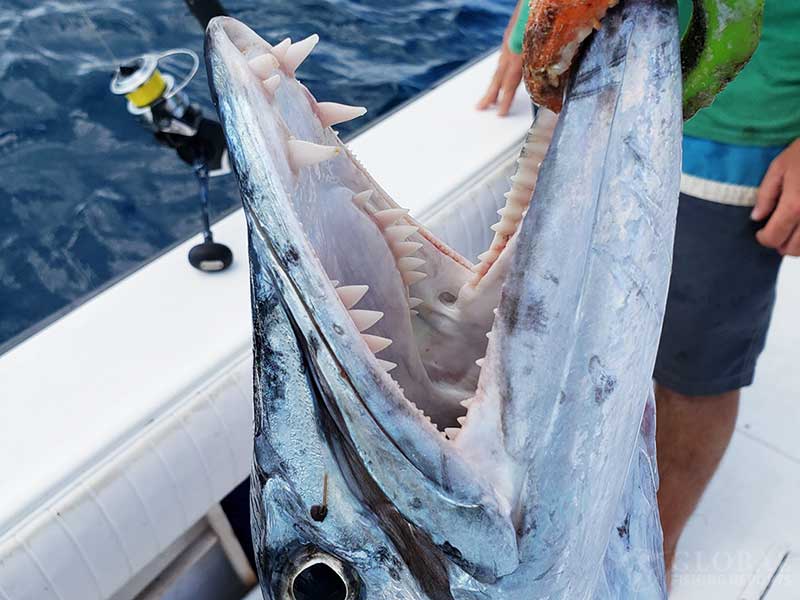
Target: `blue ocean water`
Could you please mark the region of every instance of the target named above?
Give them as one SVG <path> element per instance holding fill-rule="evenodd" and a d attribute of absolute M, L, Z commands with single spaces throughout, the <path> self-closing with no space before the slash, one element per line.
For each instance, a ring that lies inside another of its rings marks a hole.
<path fill-rule="evenodd" d="M 5 0 L 0 7 L 0 345 L 51 315 L 86 297 L 99 287 L 133 269 L 167 247 L 200 231 L 196 182 L 189 167 L 172 151 L 157 144 L 150 133 L 126 112 L 123 100 L 111 95 L 107 87 L 117 59 L 175 47 L 189 47 L 202 55 L 202 29 L 182 1 L 62 0 Z M 397 4 L 378 0 L 222 0 L 227 13 L 247 23 L 268 40 L 299 39 L 317 31 L 323 40 L 297 74 L 319 99 L 368 106 L 369 114 L 350 127 L 361 126 L 424 90 L 467 61 L 499 43 L 515 0 L 411 0 Z M 232 176 L 212 180 L 210 193 L 213 215 L 223 214 L 240 202 Z M 185 91 L 210 115 L 214 115 L 203 68 Z M 339 126 L 343 135 L 352 130 Z"/>

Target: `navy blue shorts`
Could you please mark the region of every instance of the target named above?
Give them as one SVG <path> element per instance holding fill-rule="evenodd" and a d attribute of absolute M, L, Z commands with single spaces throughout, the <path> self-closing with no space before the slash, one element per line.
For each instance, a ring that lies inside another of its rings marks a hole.
<path fill-rule="evenodd" d="M 684 395 L 714 395 L 751 385 L 757 360 L 764 346 L 775 300 L 776 281 L 782 258 L 775 250 L 760 246 L 754 235 L 763 224 L 753 223 L 748 216 L 752 208 L 724 205 L 681 194 L 678 213 L 673 266 L 663 329 L 653 378 L 661 385 Z"/>

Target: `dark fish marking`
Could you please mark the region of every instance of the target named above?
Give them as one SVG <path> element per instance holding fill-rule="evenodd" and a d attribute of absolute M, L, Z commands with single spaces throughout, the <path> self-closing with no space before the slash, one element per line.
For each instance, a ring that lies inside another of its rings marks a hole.
<path fill-rule="evenodd" d="M 617 385 L 617 380 L 615 376 L 608 372 L 597 355 L 593 355 L 589 362 L 589 371 L 594 387 L 594 400 L 598 405 L 602 404 L 610 397 Z"/>
<path fill-rule="evenodd" d="M 546 334 L 549 318 L 544 299 L 539 298 L 524 306 L 524 321 L 533 331 L 539 334 Z"/>
<path fill-rule="evenodd" d="M 536 530 L 536 521 L 532 519 L 530 522 L 522 522 L 518 524 L 515 530 L 517 535 L 518 539 L 526 538 L 533 532 Z"/>
<path fill-rule="evenodd" d="M 308 340 L 310 349 L 312 353 L 316 356 L 319 352 L 320 348 L 320 343 L 317 337 L 312 333 L 314 332 L 309 332 Z"/>
<path fill-rule="evenodd" d="M 617 532 L 619 536 L 624 542 L 626 550 L 630 550 L 630 513 L 628 513 L 622 525 L 617 527 Z"/>
<path fill-rule="evenodd" d="M 400 581 L 401 578 L 402 564 L 400 560 L 396 558 L 386 546 L 380 546 L 376 553 L 376 557 L 381 564 L 383 564 L 394 581 Z"/>
<path fill-rule="evenodd" d="M 294 246 L 290 246 L 283 252 L 283 261 L 287 266 L 295 264 L 300 260 L 299 254 L 297 250 Z"/>
<path fill-rule="evenodd" d="M 458 562 L 463 562 L 463 556 L 459 549 L 452 545 L 449 541 L 445 540 L 442 546 L 443 552 Z"/>
<path fill-rule="evenodd" d="M 546 570 L 539 574 L 535 576 L 533 580 L 536 581 L 540 581 L 544 579 L 556 566 L 555 562 L 554 564 L 550 564 Z"/>
<path fill-rule="evenodd" d="M 545 273 L 544 278 L 547 281 L 549 281 L 556 285 L 560 285 L 560 279 L 553 273 L 549 271 Z"/>
<path fill-rule="evenodd" d="M 544 298 L 540 297 L 514 302 L 506 302 L 504 298 L 501 302 L 501 306 L 509 306 L 505 314 L 505 320 L 508 325 L 511 334 L 519 327 L 527 331 L 532 331 L 537 334 L 541 335 L 546 333 L 549 317 Z"/>

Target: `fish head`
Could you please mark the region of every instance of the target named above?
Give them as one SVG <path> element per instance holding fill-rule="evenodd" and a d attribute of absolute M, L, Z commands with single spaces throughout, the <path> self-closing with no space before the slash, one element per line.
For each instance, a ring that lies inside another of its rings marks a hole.
<path fill-rule="evenodd" d="M 272 373 L 282 368 L 274 360 L 282 346 L 259 336 L 273 308 L 260 308 L 268 298 L 279 298 L 295 339 L 288 346 L 301 349 L 303 370 L 313 374 L 307 406 L 327 415 L 326 426 L 300 427 L 300 422 L 287 420 L 285 430 L 319 436 L 315 445 L 335 455 L 311 488 L 319 505 L 325 479 L 329 495 L 340 489 L 375 487 L 372 492 L 422 533 L 431 550 L 451 552 L 454 558 L 479 576 L 493 578 L 516 567 L 516 542 L 508 504 L 493 492 L 494 484 L 476 475 L 452 444 L 477 385 L 480 359 L 485 353 L 500 281 L 495 281 L 495 299 L 477 292 L 478 279 L 471 264 L 428 232 L 382 190 L 329 126 L 341 115 L 361 112 L 318 102 L 294 76 L 298 57 L 304 58 L 317 39 L 272 46 L 236 20 L 221 17 L 210 24 L 207 35 L 207 65 L 237 174 L 250 230 L 256 352 Z M 264 415 L 270 446 L 275 446 L 276 415 L 266 418 L 281 400 L 299 405 L 299 390 L 257 390 L 256 416 Z M 461 552 L 458 537 L 478 526 L 507 551 L 499 555 L 493 550 Z M 335 521 L 332 503 L 325 522 Z M 338 472 L 348 463 L 350 473 Z M 264 510 L 277 510 L 273 501 Z"/>
<path fill-rule="evenodd" d="M 661 89 L 664 98 L 654 100 L 641 132 L 620 139 L 614 101 L 624 102 L 625 55 L 635 28 L 631 25 L 615 56 L 607 48 L 594 53 L 598 61 L 608 58 L 614 68 L 578 69 L 586 93 L 560 119 L 543 110 L 526 138 L 489 248 L 474 265 L 438 239 L 387 194 L 340 139 L 331 126 L 364 113 L 362 108 L 317 101 L 294 74 L 317 42 L 317 36 L 272 45 L 234 18 L 214 18 L 206 33 L 206 60 L 212 93 L 221 118 L 239 185 L 249 232 L 254 339 L 255 438 L 252 499 L 254 536 L 262 589 L 269 598 L 516 598 L 535 579 L 539 596 L 590 589 L 594 579 L 567 585 L 563 582 L 582 570 L 600 568 L 638 434 L 652 363 L 641 345 L 656 344 L 667 286 L 658 279 L 668 267 L 678 177 L 674 168 L 681 127 L 668 108 L 680 86 L 677 46 L 670 43 L 660 67 L 646 54 L 669 37 L 648 22 L 644 30 L 652 35 L 635 55 L 642 86 Z M 650 200 L 622 210 L 604 195 L 622 172 L 636 180 Z M 645 0 L 630 0 L 628 21 L 645 21 L 654 14 L 671 27 L 676 17 L 666 3 L 653 10 Z M 608 174 L 604 161 L 610 144 L 636 149 Z M 622 322 L 641 335 L 626 345 L 605 336 Z M 570 185 L 570 165 L 582 149 L 589 153 L 579 185 Z M 598 119 L 593 137 L 582 144 L 578 138 L 582 119 Z M 635 221 L 642 233 L 627 251 L 620 235 Z M 617 289 L 627 276 L 647 292 L 633 298 Z M 666 144 L 661 160 L 648 156 L 654 142 Z M 602 534 L 585 544 L 592 523 Z M 593 293 L 602 301 L 587 307 L 582 301 Z M 604 503 L 592 506 L 595 491 L 602 490 Z M 606 237 L 603 255 L 596 232 Z M 629 159 L 641 167 L 628 173 Z M 610 444 L 597 440 L 607 430 Z M 602 325 L 587 333 L 587 323 Z"/>

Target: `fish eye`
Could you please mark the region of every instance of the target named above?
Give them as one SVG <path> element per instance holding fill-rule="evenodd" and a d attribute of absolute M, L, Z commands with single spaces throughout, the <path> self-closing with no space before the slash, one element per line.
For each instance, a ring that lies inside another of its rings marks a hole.
<path fill-rule="evenodd" d="M 302 564 L 298 565 L 296 572 L 290 579 L 289 586 L 289 599 L 294 600 L 352 600 L 355 596 L 355 586 L 348 575 L 344 565 L 333 556 L 318 553 L 308 557 Z"/>
<path fill-rule="evenodd" d="M 339 574 L 329 566 L 323 563 L 317 563 L 308 566 L 296 575 L 292 583 L 292 594 L 295 600 L 346 600 L 348 591 L 346 583 Z"/>

